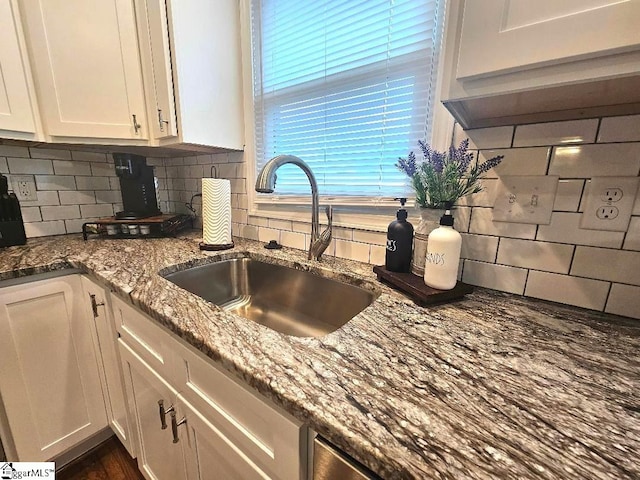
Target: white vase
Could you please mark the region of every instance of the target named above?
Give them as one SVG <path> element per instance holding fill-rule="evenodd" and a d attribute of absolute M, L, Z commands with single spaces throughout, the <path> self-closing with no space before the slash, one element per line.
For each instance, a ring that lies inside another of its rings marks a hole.
<path fill-rule="evenodd" d="M 428 235 L 435 229 L 439 227 L 439 222 L 441 217 L 445 211 L 444 209 L 418 207 L 420 217 L 420 221 L 414 230 L 414 237 L 413 256 L 411 264 L 411 273 L 422 277 L 424 274 L 424 270 L 427 247 Z"/>

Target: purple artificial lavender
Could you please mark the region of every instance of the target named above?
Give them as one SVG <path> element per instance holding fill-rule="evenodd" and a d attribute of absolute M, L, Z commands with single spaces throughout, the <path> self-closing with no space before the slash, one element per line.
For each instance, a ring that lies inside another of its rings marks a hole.
<path fill-rule="evenodd" d="M 499 165 L 504 157 L 504 155 L 501 155 L 494 157 L 486 161 L 482 164 L 478 166 L 478 175 L 481 175 L 487 172 L 491 169 Z"/>
<path fill-rule="evenodd" d="M 410 152 L 407 159 L 400 157 L 396 166 L 398 168 L 411 178 L 413 177 L 417 170 L 415 153 Z"/>

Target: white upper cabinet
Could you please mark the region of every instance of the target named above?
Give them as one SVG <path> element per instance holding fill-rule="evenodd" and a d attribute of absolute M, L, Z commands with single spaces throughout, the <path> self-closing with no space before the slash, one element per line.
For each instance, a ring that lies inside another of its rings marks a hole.
<path fill-rule="evenodd" d="M 449 7 L 445 52 L 445 72 L 442 97 L 446 106 L 465 128 L 579 118 L 590 116 L 626 114 L 640 112 L 640 3 L 636 0 L 518 0 L 452 0 Z"/>
<path fill-rule="evenodd" d="M 28 60 L 25 56 L 22 31 L 16 4 L 13 0 L 0 0 L 0 136 L 6 138 L 29 140 L 37 140 L 39 136 L 35 108 L 33 88 Z"/>
<path fill-rule="evenodd" d="M 90 139 L 141 140 L 147 139 L 146 109 L 133 6 L 131 0 L 22 0 L 21 6 L 45 131 L 55 141 L 77 141 L 84 138 L 83 143 L 100 143 Z"/>
<path fill-rule="evenodd" d="M 244 145 L 239 6 L 238 0 L 201 0 L 186 2 L 163 0 L 141 0 L 135 3 L 138 22 L 139 38 L 149 108 L 150 128 L 157 145 L 188 149 L 200 146 L 242 150 Z"/>

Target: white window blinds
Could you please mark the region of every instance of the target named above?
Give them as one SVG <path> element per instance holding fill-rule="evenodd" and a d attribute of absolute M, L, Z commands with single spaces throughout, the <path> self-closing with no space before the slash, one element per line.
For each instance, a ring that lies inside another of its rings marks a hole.
<path fill-rule="evenodd" d="M 399 156 L 406 156 L 419 139 L 429 138 L 438 53 L 441 36 L 444 0 L 319 0 L 312 2 L 301 0 L 252 0 L 253 63 L 257 169 L 272 157 L 282 154 L 296 155 L 309 164 L 316 177 L 321 195 L 346 196 L 393 197 L 405 192 L 406 177 L 394 167 Z M 277 171 L 276 194 L 309 194 L 309 185 L 304 173 L 295 166 L 285 165 Z"/>

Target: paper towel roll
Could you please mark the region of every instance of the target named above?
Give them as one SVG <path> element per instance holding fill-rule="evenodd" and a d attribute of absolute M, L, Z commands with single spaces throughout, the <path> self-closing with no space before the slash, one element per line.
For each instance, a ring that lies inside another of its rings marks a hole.
<path fill-rule="evenodd" d="M 203 244 L 211 246 L 228 246 L 232 245 L 231 227 L 231 186 L 229 180 L 212 178 L 202 178 L 203 237 Z"/>

